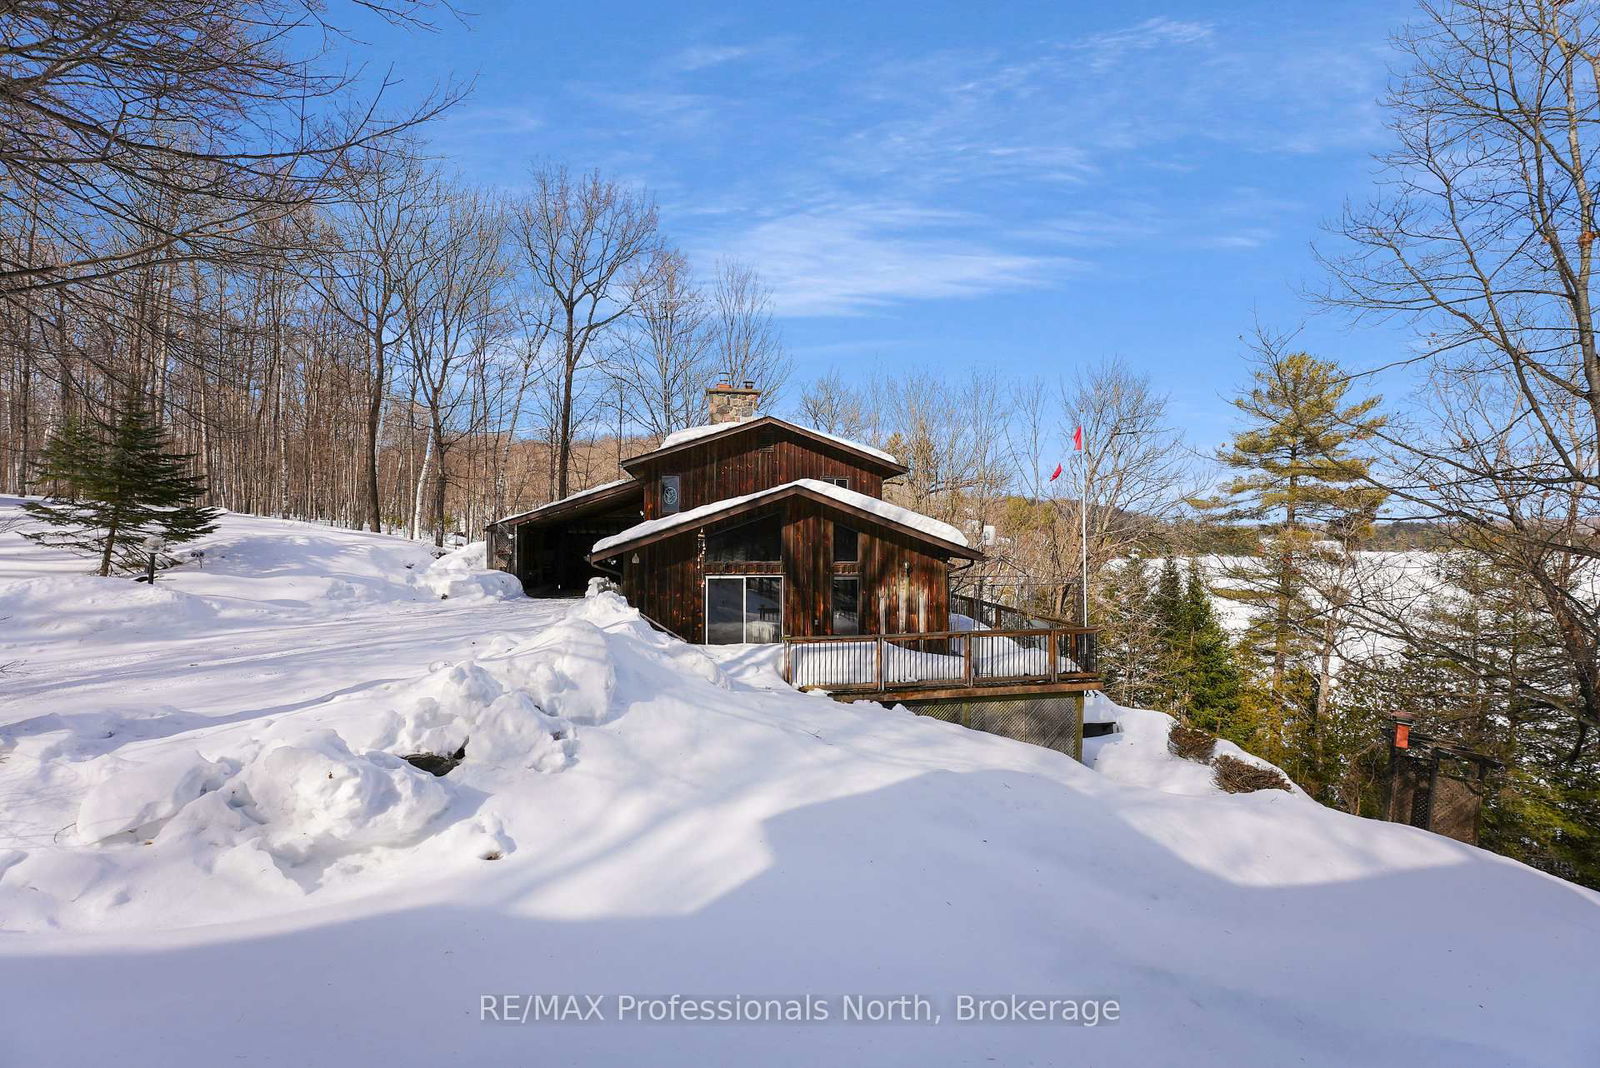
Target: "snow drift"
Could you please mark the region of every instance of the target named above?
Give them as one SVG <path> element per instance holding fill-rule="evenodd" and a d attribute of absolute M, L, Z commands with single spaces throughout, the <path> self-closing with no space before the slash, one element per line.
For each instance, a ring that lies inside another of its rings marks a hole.
<path fill-rule="evenodd" d="M 432 565 L 426 549 L 390 539 L 231 516 L 218 537 L 306 539 L 262 570 L 181 567 L 161 581 L 216 608 L 212 622 L 174 623 L 158 637 L 114 626 L 45 633 L 38 605 L 0 623 L 0 660 L 21 659 L 0 724 L 0 1021 L 8 1064 L 168 1064 L 185 1049 L 265 1063 L 817 1063 L 1592 1066 L 1600 1045 L 1592 1013 L 1600 919 L 1597 895 L 1426 832 L 1354 818 L 1281 790 L 1229 797 L 1209 786 L 1209 770 L 1165 754 L 1165 716 L 1099 706 L 1125 733 L 1090 745 L 1097 771 L 1060 754 L 875 705 L 847 705 L 784 688 L 761 651 L 737 646 L 711 655 L 656 633 L 614 595 L 567 602 L 436 597 L 408 575 Z M 485 994 L 677 994 L 707 996 L 923 994 L 940 1008 L 939 1024 L 504 1024 L 479 1019 Z M 1104 1027 L 959 1023 L 950 1014 L 959 994 L 1116 997 L 1122 1019 Z M 0 579 L 65 573 L 62 561 L 0 542 Z M 317 594 L 333 578 L 388 597 L 329 606 Z M 459 765 L 436 778 L 404 758 L 465 749 Z"/>

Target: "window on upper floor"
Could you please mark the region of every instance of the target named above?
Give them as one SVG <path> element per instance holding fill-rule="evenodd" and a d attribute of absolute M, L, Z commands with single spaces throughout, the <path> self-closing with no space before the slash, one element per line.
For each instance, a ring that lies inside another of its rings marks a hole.
<path fill-rule="evenodd" d="M 833 546 L 832 559 L 834 563 L 854 563 L 859 561 L 859 533 L 854 529 L 836 522 L 833 525 Z"/>
<path fill-rule="evenodd" d="M 832 484 L 841 488 L 850 489 L 850 479 L 847 477 L 825 477 L 821 481 Z"/>
<path fill-rule="evenodd" d="M 782 558 L 782 525 L 778 512 L 732 527 L 706 535 L 706 560 L 716 562 L 779 562 Z"/>
<path fill-rule="evenodd" d="M 681 498 L 680 475 L 673 474 L 660 476 L 660 515 L 668 515 L 678 513 L 682 508 Z"/>

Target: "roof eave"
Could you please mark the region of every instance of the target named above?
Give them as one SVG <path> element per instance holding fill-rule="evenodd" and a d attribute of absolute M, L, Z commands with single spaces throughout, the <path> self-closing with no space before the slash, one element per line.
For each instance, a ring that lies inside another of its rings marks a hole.
<path fill-rule="evenodd" d="M 554 502 L 486 524 L 486 528 L 500 526 L 519 526 L 527 523 L 569 517 L 572 513 L 584 511 L 591 507 L 609 505 L 638 493 L 642 498 L 643 484 L 634 479 L 624 484 L 602 491 L 567 500 Z"/>
<path fill-rule="evenodd" d="M 665 449 L 658 449 L 622 460 L 619 465 L 628 474 L 633 475 L 635 466 L 688 451 L 703 443 L 720 438 L 735 431 L 757 427 L 763 424 L 777 426 L 796 431 L 812 440 L 859 458 L 867 464 L 885 472 L 885 477 L 895 477 L 909 472 L 909 467 L 851 446 L 839 440 L 811 431 L 807 428 L 773 416 L 761 416 L 755 419 L 729 424 L 729 430 L 702 436 Z"/>
<path fill-rule="evenodd" d="M 800 496 L 847 513 L 863 521 L 901 531 L 924 543 L 938 547 L 950 556 L 977 561 L 985 558 L 981 551 L 939 538 L 924 531 L 841 501 L 803 486 L 789 486 L 779 492 L 752 500 L 706 516 L 699 522 L 654 532 L 611 547 L 603 552 L 586 554 L 586 559 L 592 564 L 613 558 L 657 541 L 712 524 L 793 496 Z"/>

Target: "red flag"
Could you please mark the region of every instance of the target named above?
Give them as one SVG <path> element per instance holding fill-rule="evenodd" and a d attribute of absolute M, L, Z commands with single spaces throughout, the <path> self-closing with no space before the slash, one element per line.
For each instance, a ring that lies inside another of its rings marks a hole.
<path fill-rule="evenodd" d="M 1083 428 L 1081 425 L 1076 427 L 1073 440 L 1074 444 L 1074 450 L 1079 452 L 1083 451 Z"/>
<path fill-rule="evenodd" d="M 1058 463 L 1058 464 L 1049 478 L 1049 481 L 1054 481 L 1063 473 L 1063 466 Z"/>

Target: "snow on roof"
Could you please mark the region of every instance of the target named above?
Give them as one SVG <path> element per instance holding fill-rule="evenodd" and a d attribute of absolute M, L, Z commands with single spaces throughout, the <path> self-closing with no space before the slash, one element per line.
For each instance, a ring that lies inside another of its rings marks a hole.
<path fill-rule="evenodd" d="M 760 418 L 769 418 L 775 423 L 829 440 L 847 448 L 876 457 L 890 463 L 899 465 L 898 459 L 889 453 L 871 446 L 822 431 L 812 427 L 804 427 L 773 416 L 763 416 L 726 423 L 696 426 L 677 431 L 667 436 L 655 451 L 662 451 L 700 439 L 735 430 Z"/>
<path fill-rule="evenodd" d="M 962 532 L 955 527 L 922 514 L 833 484 L 811 479 L 799 479 L 749 494 L 714 502 L 672 515 L 639 523 L 619 533 L 596 542 L 591 551 L 596 554 L 603 553 L 608 549 L 682 526 L 694 525 L 709 516 L 732 507 L 755 503 L 795 488 L 805 488 L 898 525 L 919 531 L 934 538 L 965 547 L 970 545 Z"/>
<path fill-rule="evenodd" d="M 662 450 L 678 446 L 697 439 L 725 431 L 752 421 L 755 417 L 737 419 L 732 422 L 694 426 L 673 432 L 665 437 L 657 449 Z"/>
<path fill-rule="evenodd" d="M 540 512 L 618 487 L 636 481 L 630 477 L 602 484 L 572 493 L 565 497 L 539 506 L 532 509 L 506 516 L 494 521 L 495 524 L 536 514 Z"/>

